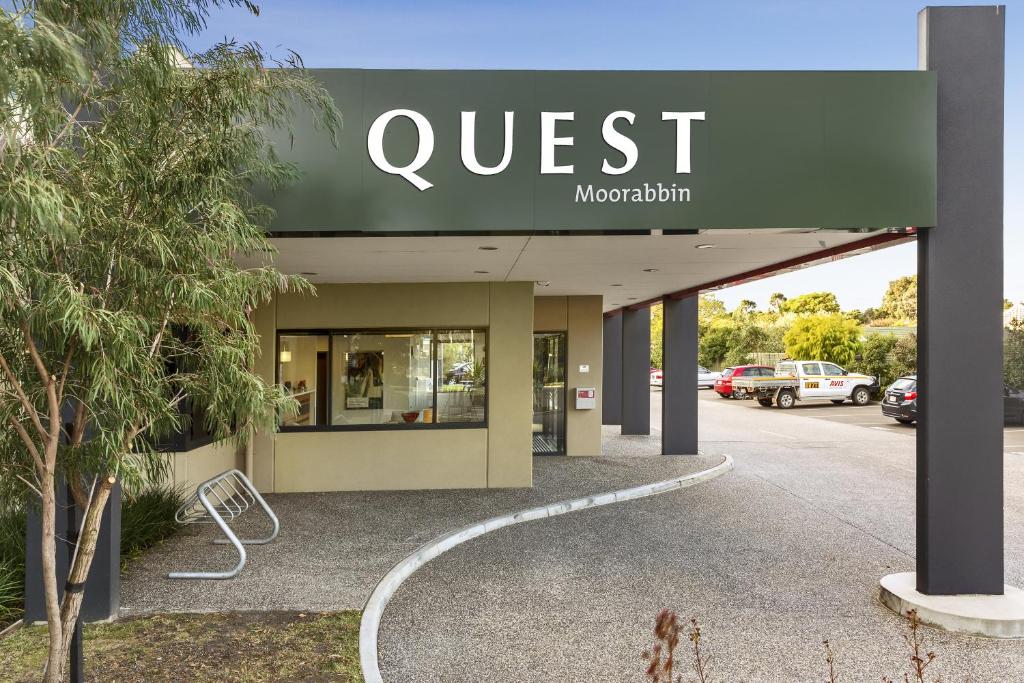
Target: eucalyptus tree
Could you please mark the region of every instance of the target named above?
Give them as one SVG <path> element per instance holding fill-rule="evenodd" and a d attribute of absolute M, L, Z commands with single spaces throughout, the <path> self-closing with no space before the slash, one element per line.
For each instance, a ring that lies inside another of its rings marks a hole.
<path fill-rule="evenodd" d="M 224 42 L 197 53 L 185 45 L 202 31 L 210 12 L 225 4 L 258 14 L 258 7 L 245 0 L 27 0 L 7 4 L 0 17 L 0 418 L 0 475 L 38 496 L 41 506 L 43 580 L 50 639 L 44 681 L 63 681 L 72 632 L 110 491 L 120 478 L 137 476 L 158 458 L 152 444 L 186 425 L 179 405 L 187 398 L 201 406 L 207 428 L 217 437 L 245 441 L 256 428 L 272 429 L 278 411 L 295 409 L 290 399 L 250 371 L 259 345 L 250 320 L 252 310 L 276 291 L 309 288 L 303 280 L 285 276 L 270 267 L 240 268 L 234 257 L 272 251 L 264 229 L 270 212 L 253 198 L 255 184 L 280 185 L 299 172 L 275 156 L 267 131 L 287 126 L 293 108 L 311 109 L 318 124 L 336 134 L 341 118 L 328 94 L 304 71 L 296 55 L 275 63 L 258 45 Z M 58 599 L 55 553 L 55 486 L 66 477 L 83 519 L 64 597 Z"/>

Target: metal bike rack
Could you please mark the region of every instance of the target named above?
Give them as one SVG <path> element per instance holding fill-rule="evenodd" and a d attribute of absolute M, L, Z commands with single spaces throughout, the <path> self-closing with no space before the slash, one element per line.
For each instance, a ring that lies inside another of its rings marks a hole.
<path fill-rule="evenodd" d="M 216 524 L 227 539 L 214 539 L 215 544 L 231 544 L 239 554 L 238 564 L 230 571 L 216 572 L 170 572 L 167 577 L 173 579 L 230 579 L 236 577 L 245 566 L 247 555 L 244 545 L 260 545 L 270 543 L 278 535 L 280 527 L 278 518 L 249 480 L 240 470 L 232 469 L 204 482 L 198 486 L 196 492 L 176 511 L 175 520 L 181 524 Z M 264 539 L 239 539 L 227 523 L 237 518 L 257 503 L 271 520 L 273 527 L 272 533 Z"/>

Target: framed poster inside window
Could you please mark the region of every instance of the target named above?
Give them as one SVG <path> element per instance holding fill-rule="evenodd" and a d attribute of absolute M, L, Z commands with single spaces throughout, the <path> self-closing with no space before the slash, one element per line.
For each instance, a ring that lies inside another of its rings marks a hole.
<path fill-rule="evenodd" d="M 384 382 L 383 375 L 383 351 L 359 351 L 346 353 L 346 409 L 383 409 Z"/>

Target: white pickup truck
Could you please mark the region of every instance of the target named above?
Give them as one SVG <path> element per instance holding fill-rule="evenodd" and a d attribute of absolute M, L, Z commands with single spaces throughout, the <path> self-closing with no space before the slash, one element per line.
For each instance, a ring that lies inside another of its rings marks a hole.
<path fill-rule="evenodd" d="M 753 396 L 761 406 L 770 407 L 773 403 L 782 408 L 792 408 L 798 400 L 828 400 L 838 405 L 849 399 L 856 405 L 865 405 L 870 402 L 871 396 L 879 387 L 877 378 L 864 375 L 852 374 L 833 363 L 815 360 L 795 360 L 780 362 L 775 369 L 775 377 L 740 377 L 733 380 L 733 391 Z"/>

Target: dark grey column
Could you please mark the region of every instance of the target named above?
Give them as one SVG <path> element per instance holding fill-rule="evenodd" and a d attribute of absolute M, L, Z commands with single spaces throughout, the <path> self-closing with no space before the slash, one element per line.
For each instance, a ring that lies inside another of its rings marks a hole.
<path fill-rule="evenodd" d="M 624 309 L 622 316 L 622 424 L 621 433 L 625 435 L 650 435 L 650 309 L 644 308 L 639 310 Z"/>
<path fill-rule="evenodd" d="M 698 399 L 696 383 L 696 373 L 698 346 L 698 300 L 696 295 L 682 299 L 664 298 L 662 425 L 662 454 L 669 455 L 696 454 L 698 438 Z"/>
<path fill-rule="evenodd" d="M 95 557 L 87 580 L 81 613 L 85 622 L 108 620 L 117 616 L 120 603 L 120 574 L 121 488 L 119 483 L 112 491 L 104 513 Z M 27 623 L 42 621 L 46 619 L 41 566 L 41 519 L 37 502 L 33 501 L 28 512 L 26 535 L 25 608 L 24 618 Z M 68 547 L 60 541 L 68 536 L 68 525 L 66 485 L 59 481 L 56 492 L 57 500 L 56 533 L 58 540 L 56 563 L 59 596 L 62 596 L 68 572 Z"/>
<path fill-rule="evenodd" d="M 917 590 L 927 594 L 1001 594 L 1004 586 L 1002 371 L 1004 6 L 928 7 L 919 15 L 921 65 L 938 73 L 937 226 L 923 231 L 919 239 L 919 425 L 917 433 Z"/>
<path fill-rule="evenodd" d="M 604 319 L 603 336 L 603 352 L 602 413 L 602 420 L 604 425 L 622 425 L 622 315 L 613 315 Z"/>

